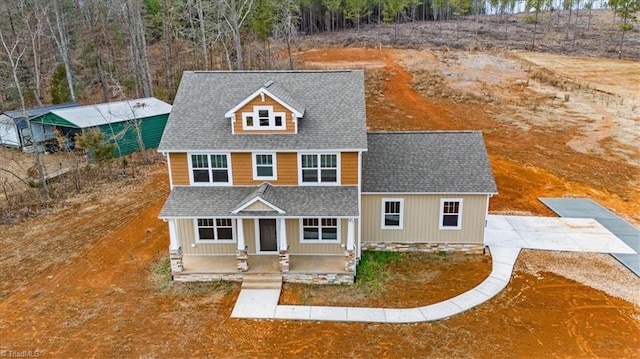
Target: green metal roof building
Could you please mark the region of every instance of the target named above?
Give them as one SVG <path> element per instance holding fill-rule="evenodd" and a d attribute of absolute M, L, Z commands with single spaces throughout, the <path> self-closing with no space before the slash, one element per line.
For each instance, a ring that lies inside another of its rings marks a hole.
<path fill-rule="evenodd" d="M 65 136 L 72 139 L 75 134 L 89 129 L 96 128 L 102 132 L 106 140 L 117 145 L 112 156 L 117 157 L 132 153 L 141 149 L 140 142 L 144 143 L 144 149 L 157 148 L 161 138 L 172 106 L 154 97 L 124 101 L 83 106 L 57 110 L 53 110 L 32 122 L 53 125 L 60 129 Z"/>

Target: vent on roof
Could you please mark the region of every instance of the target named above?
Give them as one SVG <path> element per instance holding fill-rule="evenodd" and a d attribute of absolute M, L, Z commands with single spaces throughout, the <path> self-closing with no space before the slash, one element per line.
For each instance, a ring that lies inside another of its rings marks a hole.
<path fill-rule="evenodd" d="M 263 87 L 267 88 L 273 84 L 274 84 L 274 80 L 269 80 L 269 81 L 265 83 Z"/>

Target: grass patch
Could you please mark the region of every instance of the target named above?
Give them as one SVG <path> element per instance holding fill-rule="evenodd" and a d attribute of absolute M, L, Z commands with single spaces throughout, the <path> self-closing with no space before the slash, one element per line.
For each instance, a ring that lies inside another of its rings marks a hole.
<path fill-rule="evenodd" d="M 396 264 L 401 262 L 403 258 L 402 253 L 381 251 L 366 251 L 362 253 L 362 257 L 357 269 L 357 276 L 356 285 L 366 288 L 373 292 L 377 292 L 381 290 L 386 280 L 389 276 L 388 268 L 389 264 Z"/>

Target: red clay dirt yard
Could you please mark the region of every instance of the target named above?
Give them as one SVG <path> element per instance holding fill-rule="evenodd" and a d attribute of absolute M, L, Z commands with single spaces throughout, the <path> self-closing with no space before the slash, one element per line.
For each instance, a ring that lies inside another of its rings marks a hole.
<path fill-rule="evenodd" d="M 640 346 L 640 281 L 608 255 L 522 251 L 510 284 L 501 294 L 479 307 L 443 321 L 408 325 L 350 323 L 236 320 L 229 317 L 240 287 L 232 283 L 178 284 L 167 281 L 167 225 L 156 218 L 168 193 L 167 168 L 158 164 L 133 179 L 123 180 L 80 196 L 65 205 L 23 223 L 1 226 L 0 291 L 0 352 L 38 351 L 44 357 L 257 357 L 535 357 L 637 357 Z M 483 131 L 500 193 L 492 199 L 490 212 L 551 215 L 536 199 L 540 196 L 590 196 L 638 226 L 640 212 L 637 101 L 609 89 L 597 91 L 599 78 L 582 78 L 578 70 L 570 74 L 560 74 L 539 54 L 499 54 L 439 51 L 352 49 L 307 50 L 298 54 L 299 61 L 313 67 L 365 67 L 367 76 L 367 117 L 370 130 L 426 130 L 475 129 Z M 415 264 L 410 269 L 397 265 L 424 286 L 388 287 L 385 292 L 362 297 L 363 304 L 398 306 L 426 305 L 442 299 L 442 293 L 464 292 L 482 280 L 482 275 L 469 275 L 470 268 L 485 274 L 490 265 L 489 257 Z M 637 67 L 629 63 L 596 59 L 612 73 L 601 72 L 604 78 L 632 79 Z M 305 288 L 285 287 L 280 301 L 309 303 L 316 299 L 303 296 Z M 328 289 L 345 298 L 353 294 L 347 289 L 310 288 L 320 302 Z"/>

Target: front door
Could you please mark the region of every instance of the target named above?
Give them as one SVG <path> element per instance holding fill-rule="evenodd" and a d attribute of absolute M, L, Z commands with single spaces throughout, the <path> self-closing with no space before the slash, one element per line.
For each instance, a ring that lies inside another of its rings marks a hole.
<path fill-rule="evenodd" d="M 276 219 L 259 219 L 259 252 L 277 252 L 277 242 L 276 223 Z"/>

